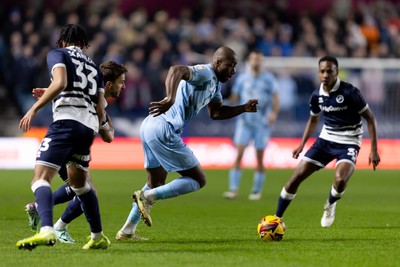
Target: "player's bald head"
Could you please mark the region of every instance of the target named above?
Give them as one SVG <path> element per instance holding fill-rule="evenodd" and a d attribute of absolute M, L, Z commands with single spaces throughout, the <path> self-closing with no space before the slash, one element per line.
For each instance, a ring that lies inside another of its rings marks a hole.
<path fill-rule="evenodd" d="M 212 61 L 212 65 L 216 75 L 219 81 L 224 82 L 228 80 L 235 74 L 236 70 L 235 68 L 238 62 L 236 54 L 231 48 L 224 46 L 222 46 L 215 51 L 213 55 Z"/>
<path fill-rule="evenodd" d="M 212 62 L 214 64 L 218 61 L 232 60 L 236 60 L 237 62 L 237 57 L 235 52 L 230 48 L 226 46 L 221 46 L 223 47 L 220 47 L 215 51 L 213 55 Z"/>

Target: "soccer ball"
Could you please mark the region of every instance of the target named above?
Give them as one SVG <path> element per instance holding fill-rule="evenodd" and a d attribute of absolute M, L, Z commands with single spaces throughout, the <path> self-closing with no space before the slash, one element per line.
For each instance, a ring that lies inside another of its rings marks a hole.
<path fill-rule="evenodd" d="M 264 217 L 263 217 L 258 224 L 257 229 L 257 231 L 260 237 L 263 241 L 281 241 L 286 231 L 286 229 L 285 224 L 283 220 L 277 216 L 273 215 L 268 215 Z"/>

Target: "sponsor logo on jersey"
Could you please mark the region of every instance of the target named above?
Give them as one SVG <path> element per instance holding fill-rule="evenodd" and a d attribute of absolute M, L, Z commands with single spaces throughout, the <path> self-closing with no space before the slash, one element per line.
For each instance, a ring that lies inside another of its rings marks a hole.
<path fill-rule="evenodd" d="M 348 109 L 348 106 L 338 107 L 328 106 L 324 106 L 320 105 L 320 109 L 325 112 L 334 112 L 346 110 Z"/>

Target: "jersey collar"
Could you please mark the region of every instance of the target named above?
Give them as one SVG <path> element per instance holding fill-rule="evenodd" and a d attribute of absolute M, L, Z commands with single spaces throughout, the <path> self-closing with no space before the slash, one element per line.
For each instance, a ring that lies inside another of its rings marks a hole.
<path fill-rule="evenodd" d="M 336 82 L 331 91 L 332 92 L 334 92 L 338 90 L 340 85 L 340 80 L 341 79 L 337 78 Z M 326 92 L 325 91 L 323 88 L 323 87 L 322 83 L 321 83 L 319 91 L 319 95 L 329 96 L 330 95 Z"/>
<path fill-rule="evenodd" d="M 70 46 L 64 47 L 68 49 L 79 50 L 77 51 L 82 52 L 81 48 L 77 46 L 72 45 Z"/>

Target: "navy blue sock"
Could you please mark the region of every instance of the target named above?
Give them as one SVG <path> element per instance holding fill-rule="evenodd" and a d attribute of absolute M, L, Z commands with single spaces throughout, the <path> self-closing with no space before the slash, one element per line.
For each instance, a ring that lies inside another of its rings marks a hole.
<path fill-rule="evenodd" d="M 60 204 L 61 203 L 65 203 L 73 199 L 76 194 L 75 193 L 70 187 L 68 184 L 65 184 L 61 186 L 53 193 L 54 203 L 54 205 Z"/>
<path fill-rule="evenodd" d="M 67 206 L 61 217 L 62 221 L 68 224 L 73 220 L 79 217 L 83 212 L 81 205 L 81 202 L 78 197 L 76 197 L 72 199 Z"/>
<path fill-rule="evenodd" d="M 279 217 L 282 217 L 285 211 L 289 205 L 291 201 L 291 199 L 284 199 L 281 197 L 280 196 L 278 200 L 277 211 L 276 209 L 275 215 Z"/>
<path fill-rule="evenodd" d="M 97 196 L 93 189 L 89 189 L 91 190 L 82 195 L 78 196 L 82 204 L 82 207 L 85 214 L 87 220 L 90 225 L 91 232 L 94 233 L 98 233 L 102 231 L 102 228 L 100 214 L 98 200 Z"/>
<path fill-rule="evenodd" d="M 329 200 L 328 200 L 330 204 L 332 204 L 341 198 L 336 197 L 333 197 L 331 194 L 329 197 Z"/>
<path fill-rule="evenodd" d="M 48 226 L 53 226 L 53 194 L 50 187 L 46 186 L 41 186 L 36 189 L 34 193 L 36 200 L 38 213 L 41 220 L 41 227 Z"/>

